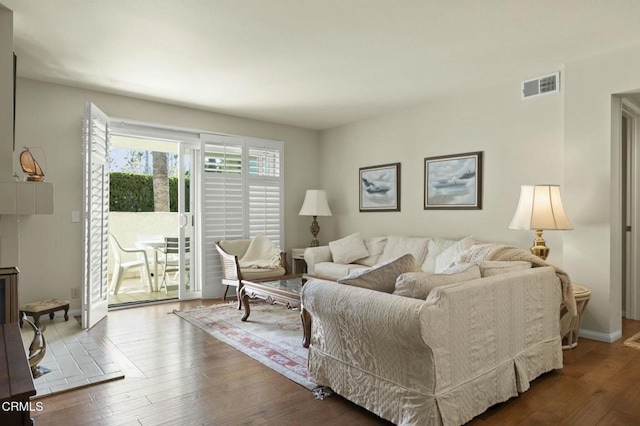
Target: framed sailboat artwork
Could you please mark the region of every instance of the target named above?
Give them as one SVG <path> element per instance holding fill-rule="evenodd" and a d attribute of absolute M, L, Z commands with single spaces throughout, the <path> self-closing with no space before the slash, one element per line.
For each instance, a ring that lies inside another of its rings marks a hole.
<path fill-rule="evenodd" d="M 470 152 L 470 153 L 424 158 L 424 209 L 482 209 L 482 152 Z"/>
<path fill-rule="evenodd" d="M 394 163 L 360 168 L 360 199 L 359 212 L 379 212 L 400 211 L 400 184 L 401 170 L 400 163 Z"/>

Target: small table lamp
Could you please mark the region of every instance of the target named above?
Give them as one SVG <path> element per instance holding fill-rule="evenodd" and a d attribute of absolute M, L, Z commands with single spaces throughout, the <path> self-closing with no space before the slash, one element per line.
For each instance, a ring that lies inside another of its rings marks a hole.
<path fill-rule="evenodd" d="M 543 259 L 547 258 L 549 251 L 542 236 L 543 230 L 569 230 L 573 229 L 563 207 L 560 194 L 560 189 L 558 185 L 522 185 L 519 202 L 514 216 L 509 227 L 511 229 L 517 229 L 536 230 L 537 237 L 534 241 L 534 246 L 530 248 L 533 254 Z"/>
<path fill-rule="evenodd" d="M 320 230 L 317 220 L 317 216 L 331 216 L 332 214 L 329 207 L 325 190 L 307 190 L 303 204 L 303 205 L 298 215 L 305 216 L 313 216 L 313 221 L 310 229 L 314 239 L 311 242 L 310 247 L 315 247 L 319 245 L 317 238 L 316 238 Z"/>

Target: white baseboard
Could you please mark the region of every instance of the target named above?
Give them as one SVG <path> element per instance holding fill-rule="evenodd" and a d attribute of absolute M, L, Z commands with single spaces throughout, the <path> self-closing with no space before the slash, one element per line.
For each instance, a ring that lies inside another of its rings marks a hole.
<path fill-rule="evenodd" d="M 608 343 L 612 343 L 622 338 L 622 334 L 621 330 L 617 330 L 611 333 L 604 333 L 592 331 L 590 330 L 580 329 L 579 336 L 585 338 L 603 342 Z"/>

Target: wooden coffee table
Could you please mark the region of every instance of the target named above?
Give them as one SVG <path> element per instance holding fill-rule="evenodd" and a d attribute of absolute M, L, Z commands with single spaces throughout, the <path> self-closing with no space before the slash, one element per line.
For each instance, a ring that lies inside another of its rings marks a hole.
<path fill-rule="evenodd" d="M 272 304 L 280 304 L 285 306 L 290 309 L 296 308 L 300 308 L 300 292 L 302 288 L 303 282 L 302 274 L 294 274 L 292 275 L 287 275 L 273 279 L 269 279 L 253 281 L 242 280 L 242 284 L 240 288 L 240 295 L 245 312 L 241 320 L 246 321 L 250 314 L 250 298 L 258 298 Z"/>

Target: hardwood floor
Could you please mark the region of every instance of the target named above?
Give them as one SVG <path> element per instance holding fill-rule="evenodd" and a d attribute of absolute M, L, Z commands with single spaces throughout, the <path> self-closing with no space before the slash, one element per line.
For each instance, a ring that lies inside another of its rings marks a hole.
<path fill-rule="evenodd" d="M 149 306 L 110 312 L 108 318 L 97 325 L 89 334 L 116 360 L 127 378 L 41 399 L 44 411 L 31 411 L 37 425 L 234 425 L 241 424 L 264 425 L 379 425 L 387 422 L 336 395 L 319 401 L 307 390 L 216 339 L 170 312 L 174 309 L 200 305 L 200 300 Z M 623 320 L 623 339 L 613 344 L 606 344 L 581 338 L 577 348 L 564 352 L 565 369 L 544 375 L 533 382 L 529 391 L 498 406 L 493 407 L 468 424 L 477 425 L 640 425 L 640 350 L 621 346 L 624 339 L 640 331 L 640 322 Z"/>

